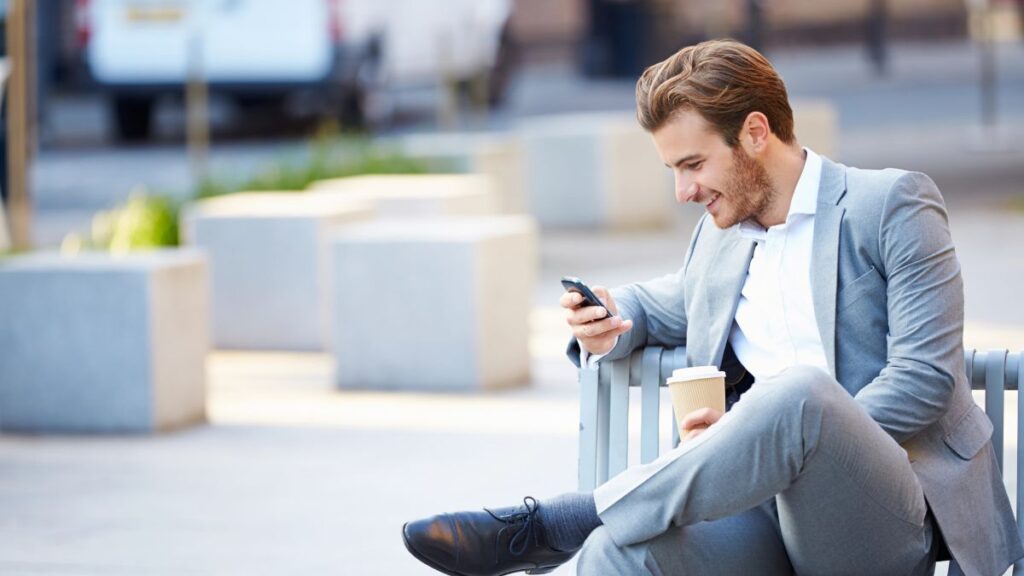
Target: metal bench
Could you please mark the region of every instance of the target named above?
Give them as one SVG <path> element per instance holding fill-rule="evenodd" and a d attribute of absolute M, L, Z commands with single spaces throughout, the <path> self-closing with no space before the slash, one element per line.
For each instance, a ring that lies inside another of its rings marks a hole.
<path fill-rule="evenodd" d="M 659 439 L 660 389 L 674 369 L 685 365 L 685 348 L 663 349 L 658 346 L 635 350 L 630 357 L 579 370 L 580 395 L 579 486 L 580 491 L 590 491 L 628 467 L 629 428 L 628 423 L 630 387 L 639 387 L 641 400 L 640 463 L 646 463 L 656 459 L 660 452 Z M 1008 354 L 1005 349 L 982 352 L 968 349 L 965 353 L 965 365 L 973 390 L 985 390 L 985 410 L 994 425 L 992 441 L 1001 470 L 1003 465 L 1004 425 L 1004 390 L 1016 391 L 1024 376 L 1023 353 Z M 1017 433 L 1017 478 L 1024 478 L 1024 457 L 1019 453 L 1024 444 L 1024 426 L 1019 426 Z M 671 423 L 672 446 L 677 446 L 679 439 L 674 416 Z M 1017 503 L 1024 501 L 1024 482 L 1018 482 L 1016 489 Z M 1024 575 L 1024 560 L 1013 567 L 1013 575 Z M 1018 414 L 1024 414 L 1024 395 L 1018 395 Z M 950 576 L 961 574 L 959 567 L 952 565 L 949 571 Z M 1018 527 L 1024 532 L 1023 515 L 1017 514 Z"/>

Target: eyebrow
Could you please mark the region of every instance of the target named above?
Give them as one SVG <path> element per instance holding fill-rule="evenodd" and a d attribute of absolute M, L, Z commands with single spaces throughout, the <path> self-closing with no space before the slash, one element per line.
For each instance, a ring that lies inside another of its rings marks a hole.
<path fill-rule="evenodd" d="M 676 161 L 670 166 L 666 164 L 667 167 L 677 167 L 683 164 L 687 164 L 700 157 L 700 154 L 695 153 L 684 157 Z"/>

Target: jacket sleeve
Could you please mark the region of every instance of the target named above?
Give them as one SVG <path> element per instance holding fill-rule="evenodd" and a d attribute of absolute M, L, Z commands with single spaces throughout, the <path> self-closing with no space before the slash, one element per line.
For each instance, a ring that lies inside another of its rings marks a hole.
<path fill-rule="evenodd" d="M 953 393 L 957 371 L 963 373 L 963 287 L 960 269 L 950 234 L 946 210 L 940 193 L 932 180 L 920 173 L 907 173 L 896 180 L 885 199 L 879 226 L 879 248 L 886 280 L 888 324 L 886 365 L 875 379 L 857 393 L 856 399 L 882 428 L 899 442 L 905 441 L 936 421 L 946 412 Z"/>
<path fill-rule="evenodd" d="M 685 302 L 684 277 L 693 251 L 707 216 L 705 214 L 697 223 L 684 259 L 684 265 L 677 272 L 653 279 L 616 288 L 611 291 L 621 317 L 633 321 L 633 328 L 620 336 L 616 345 L 602 360 L 623 358 L 639 347 L 660 346 L 668 347 L 685 346 L 687 325 Z M 580 345 L 574 336 L 570 340 L 567 350 L 567 356 L 576 366 L 580 367 Z"/>

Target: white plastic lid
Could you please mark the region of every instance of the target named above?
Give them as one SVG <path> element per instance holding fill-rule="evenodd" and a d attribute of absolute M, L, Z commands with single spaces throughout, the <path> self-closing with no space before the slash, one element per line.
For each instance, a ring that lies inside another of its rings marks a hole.
<path fill-rule="evenodd" d="M 695 367 L 682 368 L 674 370 L 672 375 L 671 380 L 692 380 L 719 377 L 724 378 L 726 374 L 715 366 L 693 366 Z"/>

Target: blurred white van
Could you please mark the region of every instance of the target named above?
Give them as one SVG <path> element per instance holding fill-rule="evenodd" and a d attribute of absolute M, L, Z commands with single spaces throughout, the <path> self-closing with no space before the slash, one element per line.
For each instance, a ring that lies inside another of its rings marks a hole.
<path fill-rule="evenodd" d="M 380 90 L 377 96 L 391 107 L 400 107 L 436 97 L 438 82 L 450 82 L 465 90 L 474 82 L 483 82 L 490 104 L 496 104 L 502 99 L 513 58 L 509 24 L 512 8 L 511 0 L 364 0 L 374 7 L 370 20 L 379 40 L 380 64 L 377 70 Z"/>
<path fill-rule="evenodd" d="M 87 71 L 98 86 L 109 95 L 118 135 L 126 139 L 143 139 L 149 134 L 154 100 L 163 93 L 181 93 L 191 67 L 198 63 L 210 91 L 244 101 L 290 100 L 296 98 L 326 104 L 351 123 L 392 112 L 398 100 L 394 96 L 407 88 L 433 84 L 442 76 L 468 81 L 485 75 L 493 81 L 496 100 L 504 76 L 493 71 L 504 64 L 501 49 L 506 36 L 511 0 L 76 0 L 76 31 Z M 194 39 L 202 36 L 201 48 L 195 49 Z"/>

